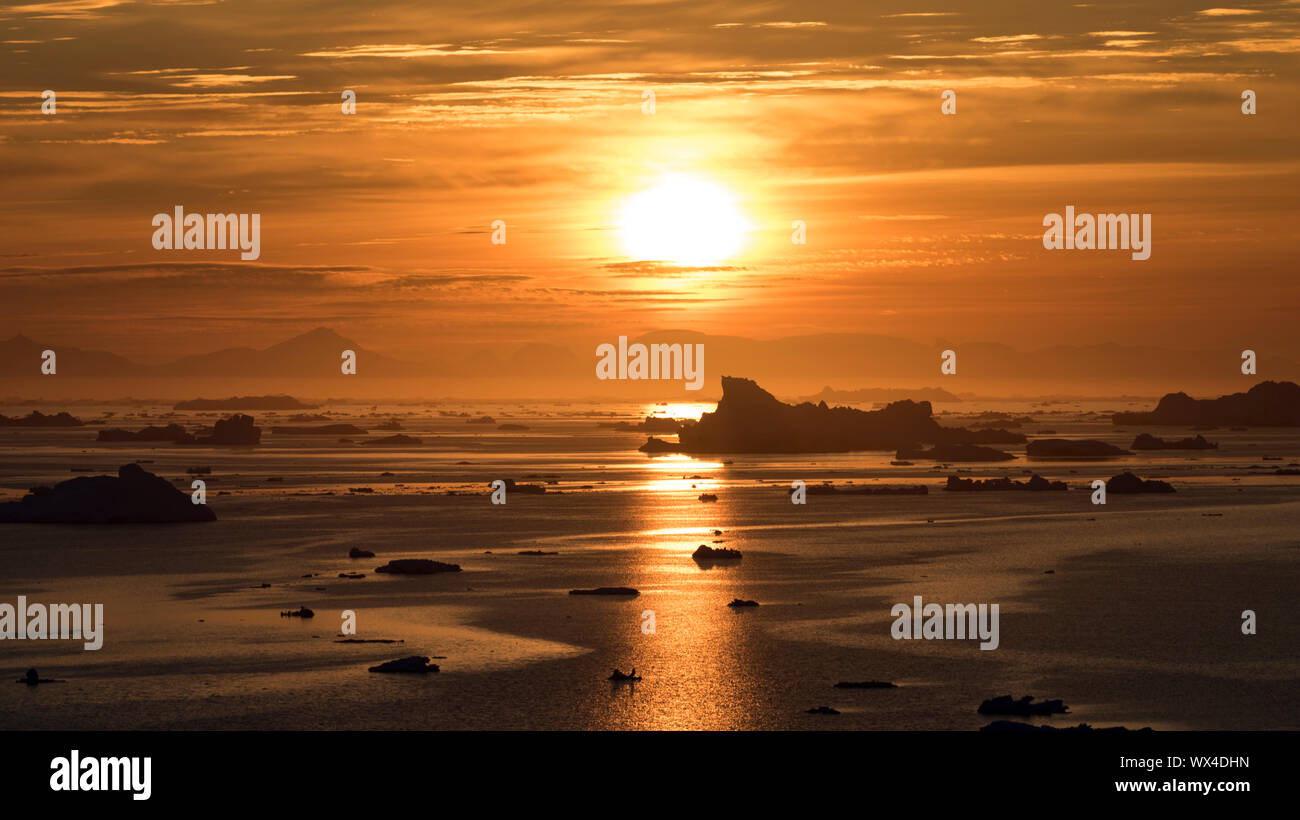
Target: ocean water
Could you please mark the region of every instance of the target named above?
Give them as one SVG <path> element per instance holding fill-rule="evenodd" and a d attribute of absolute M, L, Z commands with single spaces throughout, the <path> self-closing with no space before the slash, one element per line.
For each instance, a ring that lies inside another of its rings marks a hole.
<path fill-rule="evenodd" d="M 204 448 L 94 443 L 94 429 L 0 428 L 0 498 L 18 498 L 27 488 L 135 461 L 189 489 L 189 466 L 212 466 L 207 501 L 220 520 L 206 524 L 92 526 L 0 525 L 0 601 L 104 603 L 104 648 L 91 652 L 74 641 L 0 641 L 0 670 L 16 680 L 29 665 L 65 684 L 0 686 L 0 729 L 152 729 L 976 729 L 991 720 L 975 712 L 981 700 L 1003 694 L 1064 699 L 1071 714 L 1034 722 L 1206 729 L 1300 729 L 1300 617 L 1293 601 L 1300 569 L 1300 478 L 1272 472 L 1300 459 L 1300 436 L 1284 430 L 1212 431 L 1219 451 L 1143 454 L 1098 462 L 1025 460 L 994 465 L 890 466 L 894 453 L 649 458 L 635 450 L 645 436 L 597 427 L 598 422 L 644 415 L 641 407 L 531 405 L 332 407 L 331 423 L 371 424 L 394 417 L 425 443 L 404 450 L 362 447 L 329 437 L 266 435 L 258 448 Z M 987 652 L 970 640 L 894 640 L 890 608 L 918 595 L 926 602 L 999 604 L 1000 646 Z M 1094 405 L 1009 406 L 993 408 L 1035 416 L 1022 432 L 1053 428 L 1059 437 L 1096 437 L 1125 447 L 1137 432 L 1186 437 L 1187 429 L 1115 430 Z M 947 475 L 1024 477 L 1030 471 L 1071 484 L 1067 493 L 949 493 L 940 489 Z M 928 485 L 925 496 L 809 496 L 807 505 L 791 505 L 787 489 L 793 480 Z M 1127 469 L 1176 484 L 1176 495 L 1111 496 L 1105 506 L 1091 505 L 1089 483 Z M 209 422 L 215 417 L 136 407 L 76 408 L 84 418 L 116 413 L 107 426 Z M 458 563 L 462 572 L 410 578 L 373 573 L 388 560 L 413 556 Z M 433 656 L 443 671 L 428 676 L 371 674 L 369 665 L 413 654 Z M 506 505 L 490 504 L 487 484 L 498 477 L 547 484 L 545 495 L 510 493 Z M 699 544 L 738 548 L 745 557 L 732 565 L 702 566 L 690 557 Z M 510 433 L 437 414 L 451 408 L 530 426 Z M 337 644 L 345 610 L 356 614 L 357 638 L 401 640 L 399 644 Z M 570 597 L 568 589 L 634 586 L 635 598 Z M 892 680 L 894 690 L 840 690 L 835 681 Z M 643 681 L 611 685 L 610 670 L 635 667 Z M 1256 611 L 1258 634 L 1242 635 L 1242 611 Z M 964 407 L 944 424 L 960 424 L 987 407 Z M 279 615 L 304 604 L 317 612 L 309 621 Z M 265 430 L 291 415 L 253 413 Z M 352 546 L 375 551 L 376 559 L 348 559 Z M 758 608 L 728 609 L 736 597 L 760 601 Z M 825 704 L 840 715 L 805 714 Z"/>

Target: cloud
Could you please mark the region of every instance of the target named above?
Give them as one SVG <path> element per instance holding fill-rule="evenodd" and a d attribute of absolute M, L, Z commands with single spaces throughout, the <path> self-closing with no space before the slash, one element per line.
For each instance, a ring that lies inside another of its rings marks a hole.
<path fill-rule="evenodd" d="M 1041 35 L 1035 34 L 1021 34 L 1019 35 L 995 36 L 977 37 L 971 39 L 975 42 L 988 43 L 1003 43 L 1028 41 L 1041 39 Z"/>
<path fill-rule="evenodd" d="M 185 276 L 228 275 L 239 272 L 252 270 L 261 274 L 274 273 L 351 273 L 373 271 L 369 266 L 342 265 L 328 266 L 287 266 L 245 262 L 237 265 L 207 261 L 190 262 L 147 262 L 124 264 L 53 267 L 16 266 L 0 268 L 0 278 L 32 277 L 101 276 L 105 275 L 166 274 Z"/>
<path fill-rule="evenodd" d="M 893 214 L 889 215 L 873 214 L 866 214 L 857 217 L 865 221 L 930 221 L 948 219 L 948 216 L 940 214 Z"/>
<path fill-rule="evenodd" d="M 780 21 L 778 22 L 767 22 L 752 24 L 756 28 L 778 28 L 783 29 L 806 28 L 816 28 L 829 26 L 826 22 L 818 21 L 791 22 L 787 21 Z"/>
<path fill-rule="evenodd" d="M 37 19 L 89 19 L 101 17 L 100 11 L 122 5 L 130 4 L 131 0 L 53 0 L 49 2 L 8 6 L 7 11 Z"/>
<path fill-rule="evenodd" d="M 620 275 L 642 277 L 678 276 L 697 273 L 732 272 L 748 270 L 746 266 L 715 265 L 711 266 L 693 266 L 677 265 L 670 262 L 651 260 L 635 260 L 633 261 L 607 262 L 601 265 L 601 269 Z"/>
<path fill-rule="evenodd" d="M 231 85 L 238 85 L 296 79 L 297 75 L 290 74 L 278 75 L 261 75 L 208 73 L 204 74 L 181 75 L 174 77 L 170 85 L 180 88 L 212 88 Z"/>
<path fill-rule="evenodd" d="M 718 29 L 727 29 L 748 27 L 753 28 L 798 29 L 812 29 L 825 28 L 830 25 L 823 21 L 773 21 L 771 22 L 746 23 L 736 22 L 713 23 L 711 28 Z"/>
<path fill-rule="evenodd" d="M 165 143 L 169 140 L 126 136 L 116 136 L 112 137 L 87 139 L 65 139 L 61 140 L 45 139 L 38 142 L 45 144 L 120 145 L 145 145 Z"/>
<path fill-rule="evenodd" d="M 303 52 L 300 56 L 337 59 L 380 58 L 407 59 L 421 57 L 460 57 L 498 55 L 523 53 L 529 49 L 506 49 L 484 48 L 472 46 L 458 46 L 450 44 L 366 44 Z"/>

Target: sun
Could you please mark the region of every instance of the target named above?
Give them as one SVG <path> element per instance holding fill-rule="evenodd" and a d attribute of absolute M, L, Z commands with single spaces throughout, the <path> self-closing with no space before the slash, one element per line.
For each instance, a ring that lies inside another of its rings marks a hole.
<path fill-rule="evenodd" d="M 653 187 L 632 196 L 622 208 L 619 226 L 626 254 L 636 259 L 668 262 L 676 265 L 695 266 L 718 264 L 734 256 L 743 247 L 749 226 L 730 192 L 721 186 L 706 179 L 688 175 L 675 174 L 667 177 Z"/>

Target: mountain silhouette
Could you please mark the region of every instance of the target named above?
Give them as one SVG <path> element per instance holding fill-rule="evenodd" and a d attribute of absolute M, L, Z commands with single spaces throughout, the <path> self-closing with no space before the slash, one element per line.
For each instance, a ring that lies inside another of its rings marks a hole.
<path fill-rule="evenodd" d="M 79 377 L 98 376 L 123 377 L 141 375 L 147 371 L 146 367 L 111 353 L 53 344 L 39 343 L 25 336 L 19 334 L 0 342 L 0 376 L 11 377 L 37 376 L 41 374 L 41 355 L 44 350 L 51 349 L 56 353 L 57 374 Z"/>
<path fill-rule="evenodd" d="M 333 377 L 339 375 L 343 350 L 351 350 L 357 355 L 357 376 L 394 377 L 414 375 L 413 366 L 372 351 L 328 328 L 318 327 L 306 333 L 263 349 L 244 347 L 227 348 L 208 353 L 191 355 L 154 368 L 156 374 L 169 376 L 258 377 Z"/>

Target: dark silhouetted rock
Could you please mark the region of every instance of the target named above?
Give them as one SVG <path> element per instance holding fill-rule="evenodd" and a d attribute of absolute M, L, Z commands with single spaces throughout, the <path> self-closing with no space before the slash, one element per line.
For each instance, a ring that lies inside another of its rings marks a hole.
<path fill-rule="evenodd" d="M 930 402 L 897 401 L 880 410 L 864 411 L 848 407 L 829 407 L 825 402 L 785 405 L 750 379 L 722 376 L 723 395 L 714 413 L 705 413 L 698 422 L 681 427 L 679 451 L 694 454 L 723 453 L 789 453 L 892 449 L 923 443 L 936 444 L 1024 442 L 1024 435 L 1002 431 L 973 431 L 942 427 L 932 418 Z"/>
<path fill-rule="evenodd" d="M 375 572 L 380 573 L 422 575 L 461 571 L 461 566 L 427 559 L 396 559 L 383 566 L 376 568 Z"/>
<path fill-rule="evenodd" d="M 835 684 L 835 688 L 848 689 L 882 689 L 897 688 L 896 684 L 891 682 L 877 681 L 864 681 L 860 682 L 839 682 Z"/>
<path fill-rule="evenodd" d="M 651 436 L 645 443 L 637 449 L 648 454 L 669 454 L 683 452 L 682 446 Z"/>
<path fill-rule="evenodd" d="M 702 502 L 715 502 L 718 500 L 718 496 L 716 494 L 708 493 L 704 493 L 698 496 L 698 500 Z"/>
<path fill-rule="evenodd" d="M 1035 458 L 1079 458 L 1084 459 L 1107 458 L 1123 455 L 1129 455 L 1128 451 L 1102 441 L 1094 440 L 1043 439 L 1030 442 L 1026 449 L 1027 456 Z"/>
<path fill-rule="evenodd" d="M 517 483 L 514 479 L 501 479 L 504 483 L 508 494 L 512 493 L 519 494 L 544 494 L 546 490 L 545 486 L 539 484 Z"/>
<path fill-rule="evenodd" d="M 928 488 L 922 484 L 893 486 L 887 485 L 870 485 L 837 487 L 829 482 L 818 485 L 809 485 L 805 488 L 807 495 L 878 495 L 882 496 L 901 495 L 928 495 Z M 795 492 L 794 488 L 786 488 L 786 493 L 791 495 Z"/>
<path fill-rule="evenodd" d="M 228 418 L 217 421 L 210 436 L 199 437 L 185 443 L 190 443 L 202 445 L 216 445 L 243 446 L 256 445 L 260 443 L 261 429 L 255 425 L 253 417 L 245 414 L 235 414 Z"/>
<path fill-rule="evenodd" d="M 634 667 L 629 673 L 622 673 L 619 669 L 615 669 L 607 679 L 613 682 L 638 682 L 642 680 L 641 676 L 636 675 L 636 671 Z"/>
<path fill-rule="evenodd" d="M 360 558 L 372 558 L 376 556 L 374 552 L 353 547 L 349 552 L 349 558 L 357 559 Z"/>
<path fill-rule="evenodd" d="M 597 426 L 610 428 L 621 431 L 631 431 L 638 432 L 675 434 L 679 432 L 683 424 L 681 420 L 670 418 L 647 416 L 643 421 L 635 424 L 627 422 L 600 422 Z"/>
<path fill-rule="evenodd" d="M 945 487 L 946 491 L 1005 491 L 1010 490 L 1033 491 L 1064 491 L 1069 488 L 1065 481 L 1050 481 L 1034 473 L 1027 481 L 1020 482 L 1007 477 L 1003 477 L 987 479 L 968 479 L 957 476 L 949 476 Z"/>
<path fill-rule="evenodd" d="M 917 459 L 929 459 L 948 462 L 986 462 L 1014 460 L 1017 456 L 991 448 L 969 444 L 939 444 L 929 449 L 899 449 L 896 458 L 900 460 Z"/>
<path fill-rule="evenodd" d="M 1068 713 L 1068 709 L 1061 700 L 1054 700 L 1042 701 L 1035 703 L 1033 696 L 1026 696 L 1016 700 L 1010 695 L 1003 695 L 982 702 L 977 711 L 981 714 L 1025 716 L 1060 714 Z"/>
<path fill-rule="evenodd" d="M 440 667 L 432 662 L 428 656 L 411 656 L 405 658 L 393 660 L 375 666 L 369 667 L 369 672 L 376 673 L 400 673 L 419 674 L 436 673 L 440 671 Z"/>
<path fill-rule="evenodd" d="M 827 715 L 840 715 L 839 711 L 827 706 L 821 706 L 807 709 L 806 714 Z"/>
<path fill-rule="evenodd" d="M 46 415 L 38 411 L 32 411 L 29 415 L 22 417 L 11 417 L 0 415 L 0 427 L 72 427 L 83 426 L 82 420 L 65 412 L 61 412 L 51 415 Z"/>
<path fill-rule="evenodd" d="M 1176 490 L 1167 482 L 1156 480 L 1144 480 L 1130 472 L 1125 472 L 1109 479 L 1106 483 L 1107 493 L 1127 494 L 1148 493 L 1172 493 Z"/>
<path fill-rule="evenodd" d="M 1217 449 L 1219 444 L 1210 442 L 1200 435 L 1179 440 L 1168 440 L 1149 434 L 1144 433 L 1138 435 L 1131 445 L 1131 449 L 1136 450 L 1196 450 Z"/>
<path fill-rule="evenodd" d="M 161 441 L 177 443 L 189 443 L 195 439 L 180 425 L 173 424 L 162 427 L 150 426 L 134 432 L 117 428 L 100 430 L 97 437 L 97 441 L 106 442 L 134 442 Z"/>
<path fill-rule="evenodd" d="M 316 405 L 307 405 L 288 395 L 270 395 L 266 396 L 238 396 L 225 399 L 197 399 L 178 402 L 173 406 L 173 410 L 230 410 L 271 411 L 305 409 L 314 409 Z"/>
<path fill-rule="evenodd" d="M 351 579 L 349 580 L 362 579 L 365 577 L 364 573 L 358 573 L 340 572 L 337 577 L 340 579 Z"/>
<path fill-rule="evenodd" d="M 1036 725 L 1015 721 L 994 721 L 980 728 L 979 732 L 1002 733 L 1035 733 L 1050 732 L 1118 734 L 1131 732 L 1148 733 L 1154 731 L 1149 727 L 1132 730 L 1122 726 L 1097 729 L 1086 723 L 1081 723 L 1075 726 L 1058 727 L 1049 725 Z"/>
<path fill-rule="evenodd" d="M 82 476 L 59 483 L 38 493 L 31 493 L 19 500 L 0 504 L 0 523 L 78 523 L 97 524 L 120 523 L 163 523 L 216 521 L 216 514 L 206 505 L 192 503 L 191 497 L 177 489 L 167 480 L 146 471 L 136 463 L 120 466 L 117 476 Z"/>
<path fill-rule="evenodd" d="M 570 595 L 587 595 L 610 596 L 635 596 L 639 595 L 639 591 L 633 588 L 621 587 L 598 587 L 600 588 L 582 589 L 576 589 L 568 591 Z"/>
<path fill-rule="evenodd" d="M 518 551 L 517 555 L 530 556 L 544 556 L 557 555 L 560 553 L 553 551 L 529 550 Z"/>
<path fill-rule="evenodd" d="M 909 399 L 919 401 L 923 400 L 931 402 L 957 403 L 962 401 L 959 397 L 943 389 L 935 387 L 926 387 L 914 389 L 880 388 L 867 388 L 852 390 L 836 390 L 826 385 L 818 394 L 803 398 L 809 402 L 850 402 L 854 403 L 875 402 L 890 402 Z"/>
<path fill-rule="evenodd" d="M 371 439 L 361 442 L 362 446 L 405 446 L 420 445 L 424 442 L 419 438 L 404 434 L 399 433 L 391 436 L 382 437 Z"/>
<path fill-rule="evenodd" d="M 692 556 L 696 560 L 702 562 L 710 562 L 724 560 L 741 560 L 742 554 L 739 550 L 728 548 L 713 548 L 701 543 Z"/>
<path fill-rule="evenodd" d="M 328 425 L 304 426 L 272 426 L 271 433 L 278 435 L 362 435 L 368 433 L 366 429 L 350 424 L 330 424 Z"/>
<path fill-rule="evenodd" d="M 1182 392 L 1166 394 L 1152 412 L 1123 412 L 1114 414 L 1113 421 L 1116 425 L 1127 424 L 1144 424 L 1200 426 L 1212 425 L 1229 426 L 1300 426 L 1300 385 L 1289 381 L 1280 382 L 1266 381 L 1257 384 L 1245 393 L 1237 393 L 1213 399 L 1195 399 Z"/>
<path fill-rule="evenodd" d="M 40 684 L 53 683 L 63 683 L 66 681 L 39 677 L 38 671 L 34 668 L 29 668 L 24 676 L 15 682 L 32 686 L 36 686 Z"/>
<path fill-rule="evenodd" d="M 314 611 L 302 605 L 298 610 L 284 611 L 279 612 L 281 617 L 296 617 L 308 619 L 313 618 L 315 614 Z"/>
<path fill-rule="evenodd" d="M 726 606 L 733 608 L 742 608 L 757 607 L 761 605 L 757 601 L 735 598 Z"/>

